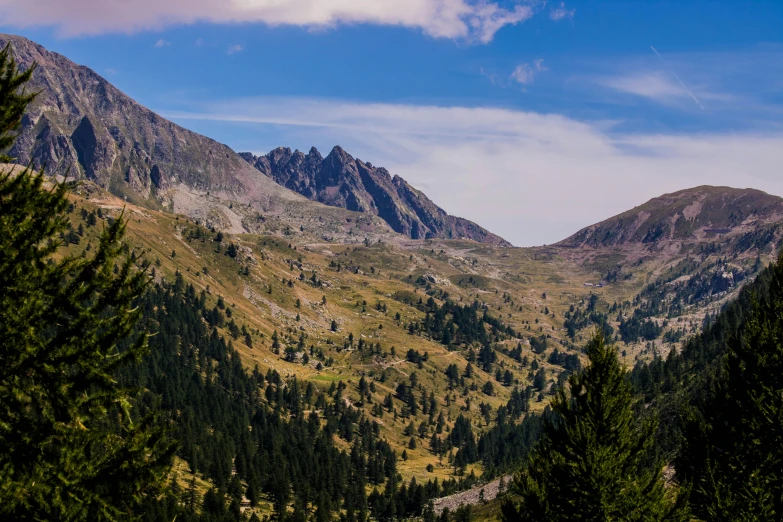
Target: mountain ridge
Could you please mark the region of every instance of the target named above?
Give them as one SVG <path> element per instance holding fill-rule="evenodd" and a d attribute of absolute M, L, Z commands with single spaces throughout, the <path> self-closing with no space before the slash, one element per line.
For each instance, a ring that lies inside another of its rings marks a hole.
<path fill-rule="evenodd" d="M 149 196 L 151 191 L 166 189 L 180 180 L 197 189 L 227 190 L 238 195 L 250 185 L 244 178 L 256 178 L 230 148 L 210 138 L 196 134 L 165 119 L 133 100 L 91 69 L 74 63 L 67 58 L 25 38 L 13 35 L 0 35 L 0 45 L 12 43 L 15 57 L 21 68 L 26 69 L 34 62 L 39 66 L 30 83 L 31 88 L 40 92 L 24 116 L 18 139 L 11 151 L 12 156 L 31 159 L 35 168 L 46 164 L 47 171 L 56 174 L 82 175 L 107 188 L 121 178 L 142 197 Z M 277 191 L 276 197 L 284 197 L 284 191 Z M 139 120 L 145 121 L 147 125 L 139 125 Z"/>
<path fill-rule="evenodd" d="M 310 199 L 331 206 L 377 215 L 386 221 L 392 229 L 413 239 L 438 238 L 466 238 L 508 247 L 510 243 L 473 222 L 463 218 L 450 215 L 400 176 L 392 176 L 387 169 L 375 166 L 352 156 L 339 146 L 335 146 L 325 158 L 313 146 L 307 154 L 285 147 L 278 147 L 265 155 L 257 156 L 247 151 L 239 154 L 261 172 L 281 185 Z"/>

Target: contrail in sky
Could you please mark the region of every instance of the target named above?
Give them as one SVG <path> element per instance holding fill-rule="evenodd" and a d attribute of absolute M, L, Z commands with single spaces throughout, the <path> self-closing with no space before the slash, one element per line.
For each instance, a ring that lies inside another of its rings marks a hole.
<path fill-rule="evenodd" d="M 660 58 L 662 62 L 669 70 L 677 80 L 685 91 L 695 102 L 703 111 L 704 107 L 699 100 L 691 91 L 676 73 L 666 62 L 658 51 L 651 44 L 650 46 L 651 50 Z"/>

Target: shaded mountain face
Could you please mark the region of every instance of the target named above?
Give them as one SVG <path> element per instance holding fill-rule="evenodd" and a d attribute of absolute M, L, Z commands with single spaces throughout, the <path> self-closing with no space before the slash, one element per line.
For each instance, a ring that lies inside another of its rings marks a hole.
<path fill-rule="evenodd" d="M 22 68 L 27 68 L 34 62 L 39 63 L 28 89 L 41 92 L 24 117 L 20 136 L 9 154 L 23 162 L 31 158 L 35 167 L 46 165 L 48 173 L 85 177 L 106 188 L 120 189 L 122 183 L 127 184 L 128 192 L 147 197 L 153 191 L 165 189 L 179 182 L 198 189 L 240 192 L 247 178 L 253 176 L 242 159 L 228 147 L 178 126 L 143 107 L 125 95 L 89 68 L 81 66 L 26 39 L 16 36 L 0 35 L 0 45 L 5 46 L 10 40 L 16 58 Z"/>
<path fill-rule="evenodd" d="M 718 239 L 736 243 L 736 248 L 742 249 L 747 243 L 761 250 L 779 239 L 781 222 L 783 218 L 783 199 L 758 190 L 723 187 L 702 186 L 657 197 L 638 207 L 581 230 L 557 245 L 571 247 L 640 247 L 653 249 L 671 245 L 714 241 Z"/>
<path fill-rule="evenodd" d="M 502 245 L 510 245 L 507 241 L 468 220 L 450 215 L 399 176 L 393 176 L 384 168 L 379 168 L 354 158 L 337 145 L 325 158 L 313 147 L 307 154 L 281 147 L 261 156 L 256 156 L 251 153 L 241 153 L 242 157 L 274 181 L 312 200 L 331 206 L 377 215 L 389 224 L 393 230 L 414 239 L 435 238 L 467 238 L 481 242 Z"/>

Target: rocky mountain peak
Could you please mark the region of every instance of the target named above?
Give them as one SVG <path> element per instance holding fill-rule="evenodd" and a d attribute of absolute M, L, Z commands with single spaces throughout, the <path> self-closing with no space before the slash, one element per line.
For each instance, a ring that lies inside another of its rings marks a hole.
<path fill-rule="evenodd" d="M 37 169 L 45 164 L 49 173 L 88 178 L 101 186 L 137 202 L 164 197 L 159 193 L 181 183 L 190 188 L 206 191 L 216 191 L 244 200 L 266 190 L 283 195 L 278 188 L 268 183 L 229 147 L 185 129 L 161 117 L 137 103 L 89 68 L 75 64 L 66 58 L 22 37 L 0 34 L 0 47 L 11 42 L 16 60 L 24 70 L 34 63 L 39 64 L 27 88 L 41 92 L 23 118 L 20 135 L 9 154 L 24 161 L 30 160 Z"/>
<path fill-rule="evenodd" d="M 313 147 L 304 162 L 300 161 L 292 154 L 279 152 L 286 149 L 277 148 L 264 156 L 257 157 L 246 152 L 242 156 L 262 172 L 280 184 L 309 198 L 329 205 L 377 215 L 389 224 L 393 230 L 415 239 L 432 238 L 466 238 L 495 244 L 508 245 L 506 241 L 474 223 L 447 213 L 397 175 L 392 176 L 388 170 L 355 158 L 337 144 L 323 160 Z"/>
<path fill-rule="evenodd" d="M 335 164 L 351 164 L 355 162 L 355 159 L 343 149 L 339 146 L 334 146 L 324 160 L 325 161 Z"/>

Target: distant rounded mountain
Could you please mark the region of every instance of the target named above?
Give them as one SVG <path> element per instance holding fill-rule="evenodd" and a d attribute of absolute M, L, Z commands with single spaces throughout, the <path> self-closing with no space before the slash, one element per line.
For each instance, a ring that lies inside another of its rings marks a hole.
<path fill-rule="evenodd" d="M 777 229 L 783 218 L 783 198 L 753 189 L 739 189 L 727 187 L 701 186 L 656 197 L 640 206 L 583 229 L 557 244 L 566 247 L 594 247 L 648 246 L 653 248 L 663 243 L 677 242 L 682 243 L 706 241 L 723 236 L 733 236 L 751 234 L 763 229 Z M 777 236 L 777 231 L 770 236 Z"/>

